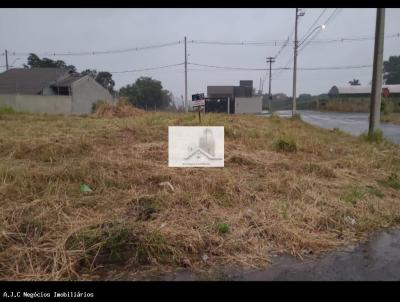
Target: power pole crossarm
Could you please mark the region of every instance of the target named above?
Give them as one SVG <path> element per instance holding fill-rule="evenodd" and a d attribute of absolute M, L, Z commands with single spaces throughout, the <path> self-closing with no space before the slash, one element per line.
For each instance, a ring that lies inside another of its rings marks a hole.
<path fill-rule="evenodd" d="M 383 59 L 384 37 L 385 12 L 385 8 L 377 8 L 376 20 L 375 39 L 374 49 L 373 70 L 372 82 L 371 101 L 370 105 L 369 128 L 369 135 L 372 135 L 379 126 L 380 122 L 381 92 L 382 94 L 382 71 Z"/>

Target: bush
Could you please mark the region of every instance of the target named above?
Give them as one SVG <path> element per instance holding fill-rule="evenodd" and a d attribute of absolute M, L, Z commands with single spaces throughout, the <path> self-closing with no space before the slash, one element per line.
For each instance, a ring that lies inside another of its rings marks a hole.
<path fill-rule="evenodd" d="M 275 150 L 283 152 L 296 152 L 297 150 L 297 146 L 295 140 L 292 138 L 278 138 L 280 139 L 276 140 L 274 144 Z"/>

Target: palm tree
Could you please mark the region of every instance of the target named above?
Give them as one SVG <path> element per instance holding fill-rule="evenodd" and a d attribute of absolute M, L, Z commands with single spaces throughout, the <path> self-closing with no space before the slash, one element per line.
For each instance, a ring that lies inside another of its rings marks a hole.
<path fill-rule="evenodd" d="M 352 86 L 356 86 L 361 85 L 360 81 L 358 79 L 354 79 L 350 81 L 349 80 L 349 84 Z"/>

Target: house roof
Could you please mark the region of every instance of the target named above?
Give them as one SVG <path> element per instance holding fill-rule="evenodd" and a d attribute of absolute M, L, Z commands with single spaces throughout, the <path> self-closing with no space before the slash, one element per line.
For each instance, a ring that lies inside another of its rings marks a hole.
<path fill-rule="evenodd" d="M 0 74 L 0 94 L 10 94 L 14 93 L 27 94 L 39 94 L 43 88 L 50 86 L 58 80 L 64 81 L 72 76 L 68 74 L 68 69 L 54 68 L 14 68 L 6 71 Z"/>
<path fill-rule="evenodd" d="M 74 82 L 85 76 L 83 76 L 79 74 L 72 74 L 65 77 L 60 79 L 60 78 L 52 82 L 51 86 L 56 87 L 68 87 Z"/>
<path fill-rule="evenodd" d="M 333 86 L 337 88 L 338 92 L 338 94 L 370 94 L 371 92 L 371 86 L 367 86 L 356 85 L 352 86 Z"/>
<path fill-rule="evenodd" d="M 372 88 L 371 86 L 363 86 L 359 85 L 361 86 L 334 86 L 330 89 L 329 94 L 333 95 L 344 94 L 371 94 Z M 400 93 L 400 84 L 395 84 L 397 85 L 382 85 L 382 88 L 387 88 L 389 91 L 389 93 Z"/>
<path fill-rule="evenodd" d="M 400 93 L 400 84 L 394 84 L 390 85 L 383 85 L 383 88 L 387 88 L 388 89 L 390 93 Z"/>

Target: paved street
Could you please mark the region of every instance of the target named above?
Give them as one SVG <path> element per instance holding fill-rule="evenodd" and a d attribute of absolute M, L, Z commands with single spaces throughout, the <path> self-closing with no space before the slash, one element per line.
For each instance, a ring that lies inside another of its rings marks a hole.
<path fill-rule="evenodd" d="M 329 129 L 338 128 L 354 135 L 359 135 L 368 131 L 368 113 L 349 113 L 329 112 L 325 112 L 302 110 L 298 110 L 303 120 L 308 123 Z M 400 126 L 386 123 L 382 123 L 381 128 L 386 138 L 400 145 Z M 291 116 L 291 110 L 286 110 L 284 111 L 276 111 L 281 116 Z"/>

